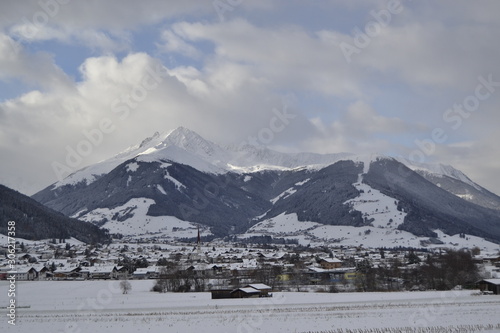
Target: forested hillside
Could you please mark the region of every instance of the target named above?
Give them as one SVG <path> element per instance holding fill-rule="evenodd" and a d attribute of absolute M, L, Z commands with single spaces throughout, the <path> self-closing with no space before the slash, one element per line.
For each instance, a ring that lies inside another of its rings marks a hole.
<path fill-rule="evenodd" d="M 53 238 L 60 239 L 66 239 L 73 237 L 81 241 L 88 243 L 99 243 L 106 242 L 110 239 L 107 230 L 101 229 L 92 224 L 69 218 L 64 215 L 44 206 L 36 201 L 20 193 L 1 185 L 0 186 L 0 234 L 7 234 L 7 225 L 8 221 L 16 221 L 15 230 L 16 238 L 20 238 L 32 240 L 36 240 Z"/>

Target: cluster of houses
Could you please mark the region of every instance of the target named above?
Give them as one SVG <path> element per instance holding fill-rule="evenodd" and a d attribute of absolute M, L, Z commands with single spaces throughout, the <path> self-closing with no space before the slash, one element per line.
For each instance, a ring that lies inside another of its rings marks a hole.
<path fill-rule="evenodd" d="M 203 279 L 217 290 L 214 297 L 222 296 L 229 297 L 264 296 L 270 291 L 262 286 L 272 285 L 271 289 L 277 285 L 303 284 L 312 285 L 320 285 L 334 283 L 342 283 L 346 285 L 360 278 L 363 274 L 359 268 L 360 263 L 369 260 L 372 266 L 389 265 L 396 260 L 404 264 L 408 259 L 408 251 L 395 249 L 383 251 L 379 249 L 341 248 L 303 249 L 299 251 L 293 246 L 281 246 L 254 248 L 244 245 L 220 243 L 202 247 L 191 244 L 167 244 L 163 245 L 135 244 L 112 244 L 105 247 L 91 248 L 84 244 L 54 244 L 39 242 L 21 246 L 16 261 L 16 277 L 18 281 L 49 280 L 139 279 L 157 279 L 165 276 L 165 262 L 175 263 L 175 270 L 182 270 Z M 476 263 L 487 268 L 482 275 L 488 279 L 480 287 L 498 293 L 498 288 L 492 287 L 500 277 L 500 255 L 475 256 Z M 6 279 L 10 269 L 0 247 L 0 279 Z M 140 268 L 124 264 L 124 257 L 130 262 L 141 262 Z M 428 253 L 415 252 L 419 259 L 424 261 Z M 252 285 L 253 281 L 260 281 L 267 284 Z M 233 286 L 244 286 L 238 289 Z"/>
<path fill-rule="evenodd" d="M 7 279 L 7 276 L 15 276 L 17 281 L 34 281 L 57 280 L 82 280 L 105 279 L 127 279 L 129 276 L 128 271 L 124 267 L 116 266 L 95 266 L 91 267 L 77 266 L 63 266 L 53 272 L 50 267 L 42 265 L 17 265 L 13 274 L 11 269 L 6 267 L 0 267 L 0 280 Z"/>

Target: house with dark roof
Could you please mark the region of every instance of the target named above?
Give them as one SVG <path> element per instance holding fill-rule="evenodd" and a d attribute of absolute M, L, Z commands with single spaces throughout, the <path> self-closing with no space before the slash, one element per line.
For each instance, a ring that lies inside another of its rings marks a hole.
<path fill-rule="evenodd" d="M 247 288 L 240 288 L 233 290 L 230 294 L 232 298 L 241 298 L 260 297 L 261 293 L 259 290 L 249 287 L 245 287 Z"/>
<path fill-rule="evenodd" d="M 272 287 L 269 286 L 261 283 L 258 283 L 254 284 L 250 284 L 245 286 L 244 288 L 252 288 L 256 290 L 260 293 L 259 297 L 269 297 L 271 290 L 272 292 Z"/>
<path fill-rule="evenodd" d="M 211 290 L 212 299 L 233 298 L 242 298 L 271 297 L 272 295 L 270 293 L 272 289 L 270 286 L 260 283 L 256 283 L 254 284 L 250 284 L 243 287 L 232 290 L 228 289 L 217 289 Z"/>

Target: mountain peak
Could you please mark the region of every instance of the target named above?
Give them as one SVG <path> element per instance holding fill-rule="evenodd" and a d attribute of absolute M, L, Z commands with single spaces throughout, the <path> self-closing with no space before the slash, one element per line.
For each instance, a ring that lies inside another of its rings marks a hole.
<path fill-rule="evenodd" d="M 153 134 L 154 135 L 143 140 L 139 146 L 139 148 L 143 147 L 149 143 L 150 142 L 156 139 L 160 136 L 160 133 L 158 132 L 156 132 Z"/>
<path fill-rule="evenodd" d="M 169 132 L 167 136 L 190 136 L 194 135 L 199 136 L 197 133 L 185 127 L 181 126 L 180 126 Z"/>
<path fill-rule="evenodd" d="M 195 154 L 199 154 L 208 156 L 212 156 L 217 153 L 222 151 L 222 148 L 216 144 L 203 138 L 197 133 L 187 128 L 180 126 L 168 133 L 162 141 L 154 148 L 158 149 L 165 148 L 171 146 L 176 146 L 187 151 Z"/>

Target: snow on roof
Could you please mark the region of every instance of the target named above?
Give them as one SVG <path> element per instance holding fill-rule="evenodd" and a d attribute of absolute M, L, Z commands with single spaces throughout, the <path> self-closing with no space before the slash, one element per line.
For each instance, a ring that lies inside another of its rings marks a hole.
<path fill-rule="evenodd" d="M 92 267 L 87 267 L 81 270 L 87 271 L 93 273 L 108 273 L 112 272 L 115 268 L 115 266 L 90 266 Z"/>
<path fill-rule="evenodd" d="M 500 285 L 500 279 L 484 279 L 481 281 L 485 281 L 485 282 L 497 285 Z"/>
<path fill-rule="evenodd" d="M 17 270 L 16 270 L 18 274 L 20 273 L 22 274 L 27 273 L 32 269 L 34 268 L 30 266 L 20 266 L 22 267 L 17 267 Z"/>
<path fill-rule="evenodd" d="M 329 263 L 342 263 L 342 260 L 341 260 L 337 258 L 325 258 L 321 260 Z"/>
<path fill-rule="evenodd" d="M 249 284 L 248 286 L 257 290 L 269 289 L 273 289 L 269 286 L 261 283 L 256 283 L 258 284 Z"/>
<path fill-rule="evenodd" d="M 236 290 L 244 291 L 242 292 L 249 293 L 259 293 L 259 290 L 249 287 L 245 288 L 239 288 Z"/>
<path fill-rule="evenodd" d="M 317 273 L 321 273 L 327 271 L 321 268 L 315 267 L 309 267 L 309 271 L 310 270 Z"/>

